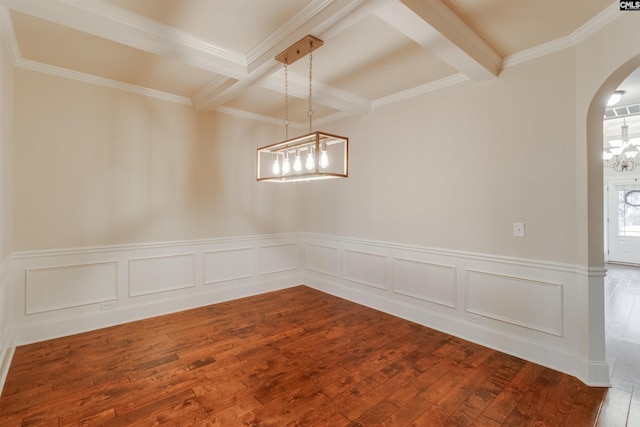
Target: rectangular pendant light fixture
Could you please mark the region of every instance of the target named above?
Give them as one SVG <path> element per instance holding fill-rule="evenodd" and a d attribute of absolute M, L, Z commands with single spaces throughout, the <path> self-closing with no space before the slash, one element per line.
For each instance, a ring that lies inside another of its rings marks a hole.
<path fill-rule="evenodd" d="M 274 58 L 285 65 L 285 118 L 286 140 L 257 149 L 256 170 L 257 181 L 280 182 L 286 182 L 305 181 L 348 177 L 348 138 L 318 131 L 312 131 L 312 119 L 313 113 L 311 100 L 312 96 L 312 51 L 321 46 L 323 41 L 313 36 L 308 35 L 291 46 Z M 294 62 L 309 54 L 309 133 L 304 135 L 288 139 L 288 79 L 287 66 Z"/>
<path fill-rule="evenodd" d="M 257 181 L 286 182 L 302 181 L 348 177 L 348 138 L 321 132 L 314 132 L 257 149 Z"/>

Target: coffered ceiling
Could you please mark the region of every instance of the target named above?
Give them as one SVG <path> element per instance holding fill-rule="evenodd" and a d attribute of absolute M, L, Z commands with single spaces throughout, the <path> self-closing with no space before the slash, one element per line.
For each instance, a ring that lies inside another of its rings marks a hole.
<path fill-rule="evenodd" d="M 467 80 L 479 82 L 497 78 L 504 68 L 575 44 L 618 16 L 617 1 L 605 0 L 0 0 L 0 25 L 17 66 L 122 89 L 190 105 L 202 111 L 216 110 L 276 123 L 282 123 L 284 107 L 284 79 L 282 65 L 273 58 L 302 37 L 311 33 L 325 43 L 313 53 L 313 103 L 315 124 L 342 117 L 366 114 L 376 107 Z M 289 67 L 289 115 L 295 127 L 306 127 L 309 65 L 307 56 Z"/>

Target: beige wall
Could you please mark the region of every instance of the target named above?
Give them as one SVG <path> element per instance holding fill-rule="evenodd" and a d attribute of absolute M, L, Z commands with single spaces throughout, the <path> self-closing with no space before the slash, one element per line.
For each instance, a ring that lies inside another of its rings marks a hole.
<path fill-rule="evenodd" d="M 350 179 L 287 185 L 254 182 L 254 148 L 283 138 L 281 128 L 219 114 L 195 113 L 192 108 L 23 70 L 16 70 L 14 191 L 15 195 L 15 250 L 27 250 L 202 238 L 305 230 L 312 232 L 531 259 L 587 265 L 586 246 L 589 202 L 586 163 L 586 113 L 593 97 L 605 78 L 629 57 L 627 43 L 613 43 L 630 33 L 637 38 L 638 16 L 628 13 L 577 46 L 503 70 L 499 78 L 483 83 L 467 82 L 374 110 L 368 117 L 350 118 L 321 128 L 350 137 Z M 525 239 L 511 237 L 515 221 L 526 223 Z M 613 61 L 608 63 L 594 59 L 604 51 Z"/>
<path fill-rule="evenodd" d="M 17 69 L 15 73 L 15 159 L 14 166 L 15 222 L 15 247 L 16 251 L 182 240 L 299 231 L 296 212 L 288 202 L 296 188 L 255 182 L 255 148 L 283 138 L 279 127 L 218 114 L 197 113 L 190 107 L 29 71 Z"/>
<path fill-rule="evenodd" d="M 12 113 L 13 91 L 13 66 L 4 41 L 0 37 L 0 263 L 9 258 L 13 250 L 12 227 L 12 149 L 13 143 L 12 139 L 13 119 Z"/>
<path fill-rule="evenodd" d="M 313 186 L 306 201 L 305 228 L 315 232 L 498 255 L 572 263 L 576 261 L 575 224 L 576 217 L 574 145 L 575 137 L 575 61 L 573 49 L 566 50 L 506 69 L 497 79 L 483 83 L 468 82 L 375 110 L 371 116 L 358 120 L 346 120 L 330 129 L 350 137 L 351 160 L 349 181 L 328 182 Z M 517 221 L 525 223 L 526 239 L 512 238 L 513 223 Z"/>

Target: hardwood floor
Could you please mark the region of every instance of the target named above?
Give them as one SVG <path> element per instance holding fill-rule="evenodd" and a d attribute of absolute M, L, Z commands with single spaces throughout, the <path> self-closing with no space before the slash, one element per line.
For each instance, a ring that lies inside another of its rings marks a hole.
<path fill-rule="evenodd" d="M 0 402 L 0 426 L 118 425 L 123 426 L 173 425 L 266 426 L 509 426 L 546 425 L 591 426 L 595 423 L 607 388 L 589 388 L 573 377 L 299 285 L 290 289 L 224 303 L 17 348 Z M 614 415 L 617 396 L 607 399 L 606 413 Z"/>
<path fill-rule="evenodd" d="M 605 284 L 605 319 L 607 354 L 607 360 L 611 368 L 611 387 L 608 392 L 604 403 L 601 426 L 640 426 L 640 268 L 613 264 L 609 264 Z"/>

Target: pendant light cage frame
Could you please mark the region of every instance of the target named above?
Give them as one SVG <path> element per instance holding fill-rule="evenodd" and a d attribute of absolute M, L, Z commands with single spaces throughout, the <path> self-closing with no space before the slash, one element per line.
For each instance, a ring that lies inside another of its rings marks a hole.
<path fill-rule="evenodd" d="M 348 177 L 348 139 L 349 138 L 318 131 L 259 148 L 257 152 L 257 181 L 286 182 L 305 181 Z M 291 163 L 295 163 L 298 156 L 302 167 L 298 172 L 292 167 L 289 172 L 285 173 L 281 169 L 276 173 L 273 166 L 276 161 L 283 163 L 287 157 Z M 330 159 L 329 163 L 323 168 L 320 160 L 324 151 L 328 159 Z M 309 156 L 313 159 L 310 163 Z"/>
<path fill-rule="evenodd" d="M 285 140 L 277 143 L 262 147 L 257 149 L 256 168 L 256 181 L 285 182 L 305 181 L 348 177 L 348 138 L 323 132 L 312 130 L 313 111 L 312 106 L 312 71 L 313 51 L 323 45 L 323 41 L 311 35 L 307 35 L 274 58 L 284 64 L 285 90 Z M 288 65 L 308 55 L 309 55 L 309 108 L 308 112 L 310 133 L 290 139 L 288 135 L 289 128 L 288 111 Z"/>

